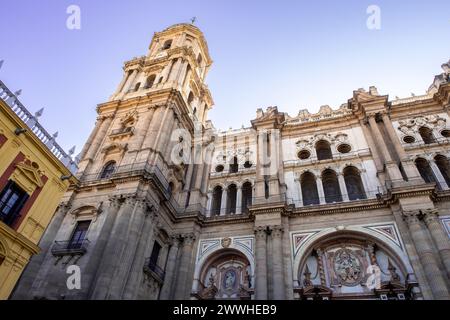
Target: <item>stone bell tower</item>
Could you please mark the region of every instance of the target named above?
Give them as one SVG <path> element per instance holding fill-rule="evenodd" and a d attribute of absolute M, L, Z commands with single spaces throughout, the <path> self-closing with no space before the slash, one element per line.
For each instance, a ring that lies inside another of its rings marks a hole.
<path fill-rule="evenodd" d="M 191 24 L 177 24 L 154 34 L 147 55 L 125 62 L 123 79 L 107 102 L 97 105 L 97 122 L 80 155 L 78 176 L 80 183 L 67 193 L 41 243 L 43 252 L 33 259 L 15 293 L 16 298 L 40 297 L 44 298 L 119 299 L 157 299 L 162 291 L 164 296 L 170 295 L 174 286 L 186 286 L 187 270 L 170 276 L 175 270 L 174 259 L 178 245 L 188 248 L 195 236 L 192 229 L 180 231 L 174 220 L 179 212 L 194 211 L 194 215 L 206 206 L 206 200 L 209 166 L 200 161 L 204 154 L 205 136 L 212 132 L 212 126 L 206 117 L 214 104 L 204 80 L 212 63 L 204 36 L 200 30 Z M 65 285 L 67 276 L 63 266 L 76 263 L 83 273 L 81 290 L 69 291 Z M 166 280 L 159 276 L 166 267 L 172 270 L 166 276 Z M 148 273 L 141 272 L 144 265 Z M 190 254 L 192 249 L 184 249 Z"/>

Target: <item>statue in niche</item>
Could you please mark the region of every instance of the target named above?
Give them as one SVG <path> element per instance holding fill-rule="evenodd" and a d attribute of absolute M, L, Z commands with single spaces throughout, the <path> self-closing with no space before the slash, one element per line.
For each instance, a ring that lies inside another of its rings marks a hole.
<path fill-rule="evenodd" d="M 224 285 L 225 289 L 229 290 L 234 288 L 236 281 L 236 274 L 234 270 L 228 270 L 225 274 L 224 281 Z"/>

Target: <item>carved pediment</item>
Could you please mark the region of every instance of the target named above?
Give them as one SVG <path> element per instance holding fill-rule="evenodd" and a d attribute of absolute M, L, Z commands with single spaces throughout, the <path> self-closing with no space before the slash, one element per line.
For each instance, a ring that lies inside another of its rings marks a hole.
<path fill-rule="evenodd" d="M 103 148 L 101 151 L 106 155 L 114 153 L 124 153 L 127 149 L 127 145 L 125 142 L 124 144 L 118 143 L 111 143 Z"/>
<path fill-rule="evenodd" d="M 16 165 L 16 169 L 25 177 L 32 183 L 37 187 L 41 187 L 44 185 L 43 184 L 39 170 L 31 165 L 28 164 L 24 162 L 23 162 Z"/>

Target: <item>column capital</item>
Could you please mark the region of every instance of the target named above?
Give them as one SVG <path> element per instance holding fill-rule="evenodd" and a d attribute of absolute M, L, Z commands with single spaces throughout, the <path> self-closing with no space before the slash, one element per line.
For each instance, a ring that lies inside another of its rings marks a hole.
<path fill-rule="evenodd" d="M 120 199 L 121 200 L 119 196 L 113 195 L 108 197 L 109 205 L 111 207 L 119 208 L 121 204 L 121 203 Z"/>
<path fill-rule="evenodd" d="M 404 221 L 409 225 L 418 223 L 419 221 L 420 210 L 411 210 L 409 211 L 403 211 L 402 213 Z"/>
<path fill-rule="evenodd" d="M 254 232 L 257 239 L 266 239 L 267 233 L 267 229 L 265 227 L 261 226 L 254 228 Z"/>
<path fill-rule="evenodd" d="M 194 233 L 185 233 L 187 234 L 182 234 L 181 237 L 183 240 L 183 245 L 186 246 L 191 246 L 193 244 L 196 239 L 196 237 Z"/>
<path fill-rule="evenodd" d="M 269 229 L 273 238 L 281 238 L 284 231 L 284 228 L 282 226 L 278 225 L 273 225 L 275 226 L 269 226 Z"/>
<path fill-rule="evenodd" d="M 438 213 L 437 209 L 433 208 L 429 208 L 429 209 L 422 210 L 423 220 L 424 221 L 426 225 L 428 225 L 434 222 L 437 222 L 438 220 Z"/>

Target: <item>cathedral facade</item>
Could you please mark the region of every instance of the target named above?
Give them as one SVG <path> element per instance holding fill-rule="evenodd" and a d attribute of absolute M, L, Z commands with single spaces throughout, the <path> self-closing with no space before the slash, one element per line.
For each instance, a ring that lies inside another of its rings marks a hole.
<path fill-rule="evenodd" d="M 444 72 L 436 77 L 425 95 L 393 100 L 373 88 L 355 90 L 349 100 L 336 110 L 324 105 L 314 115 L 303 109 L 294 117 L 273 108 L 258 109 L 250 127 L 222 132 L 215 129 L 207 115 L 214 103 L 205 79 L 212 62 L 204 35 L 192 24 L 177 24 L 155 34 L 146 55 L 125 63 L 123 80 L 108 101 L 99 105 L 97 122 L 79 157 L 78 183 L 70 186 L 40 244 L 42 252 L 32 259 L 12 294 L 12 299 L 232 299 L 450 299 L 450 100 L 449 63 L 443 65 Z M 68 267 L 79 267 L 81 285 L 75 288 L 68 286 Z"/>

